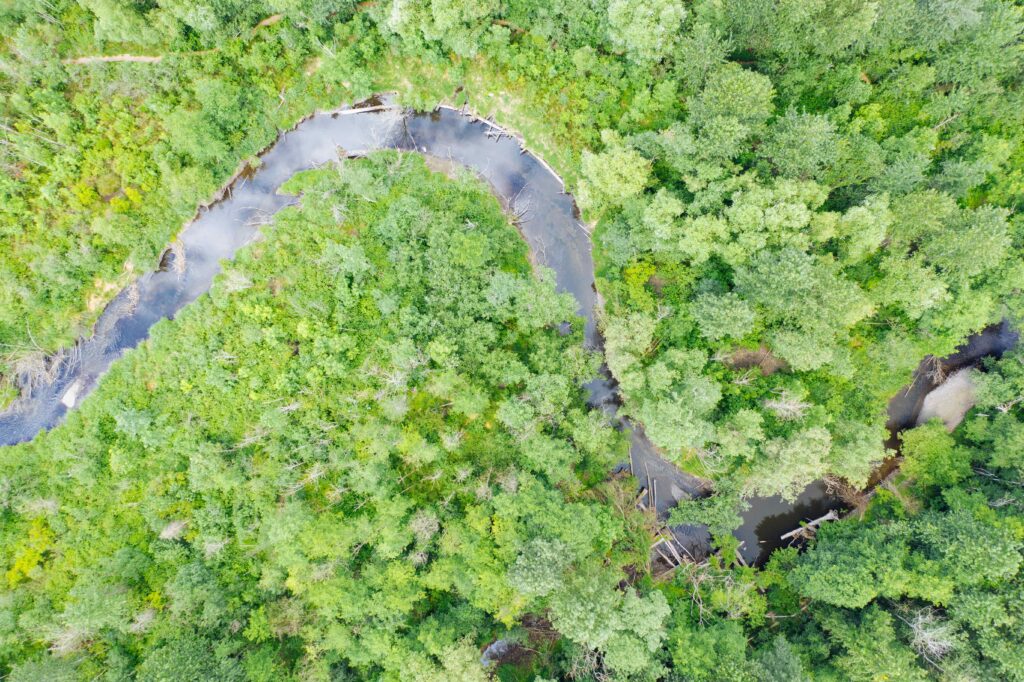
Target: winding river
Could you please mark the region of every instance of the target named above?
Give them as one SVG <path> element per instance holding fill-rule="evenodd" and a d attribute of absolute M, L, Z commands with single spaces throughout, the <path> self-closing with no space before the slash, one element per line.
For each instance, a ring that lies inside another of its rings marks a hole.
<path fill-rule="evenodd" d="M 296 203 L 297 197 L 278 194 L 277 189 L 297 172 L 331 162 L 340 155 L 357 156 L 377 149 L 394 149 L 418 153 L 470 168 L 487 181 L 508 210 L 519 217 L 518 228 L 529 246 L 533 263 L 553 269 L 558 290 L 574 295 L 585 320 L 585 344 L 596 351 L 603 345 L 596 322 L 599 299 L 595 289 L 591 242 L 571 196 L 565 193 L 561 180 L 542 160 L 525 149 L 519 140 L 487 121 L 444 107 L 429 113 L 407 112 L 387 100 L 374 99 L 349 108 L 314 115 L 284 133 L 260 157 L 261 164 L 238 175 L 225 189 L 220 200 L 200 209 L 196 217 L 180 234 L 176 247 L 165 252 L 158 270 L 145 274 L 123 291 L 103 310 L 92 335 L 61 356 L 54 378 L 35 387 L 0 416 L 0 446 L 21 443 L 54 426 L 92 390 L 113 361 L 148 337 L 152 324 L 174 315 L 209 289 L 223 261 L 258 236 L 259 229 L 281 208 Z M 591 405 L 604 410 L 620 428 L 631 431 L 630 468 L 649 493 L 648 501 L 663 515 L 681 499 L 707 494 L 709 482 L 682 472 L 660 457 L 640 427 L 616 416 L 618 392 L 606 370 L 587 386 Z M 744 541 L 742 553 L 746 561 L 756 561 L 778 544 L 778 535 L 839 504 L 820 482 L 811 485 L 793 506 L 776 498 L 754 499 L 736 536 Z M 700 527 L 673 527 L 679 548 L 699 557 L 708 551 L 708 533 Z M 983 335 L 1005 349 L 1011 332 Z M 917 383 L 899 406 L 924 399 Z M 983 341 L 973 343 L 992 352 Z"/>

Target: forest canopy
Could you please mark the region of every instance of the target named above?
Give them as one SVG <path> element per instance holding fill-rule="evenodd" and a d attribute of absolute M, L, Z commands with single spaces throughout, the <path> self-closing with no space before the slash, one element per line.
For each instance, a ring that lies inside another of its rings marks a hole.
<path fill-rule="evenodd" d="M 585 352 L 575 302 L 529 265 L 524 245 L 488 189 L 471 176 L 431 173 L 419 157 L 387 152 L 297 176 L 284 189 L 303 195 L 224 271 L 212 290 L 118 363 L 63 425 L 25 445 L 0 449 L 0 675 L 13 679 L 616 679 L 620 680 L 1021 679 L 1023 379 L 1019 352 L 986 361 L 972 373 L 977 405 L 954 432 L 933 421 L 898 435 L 898 453 L 886 448 L 886 406 L 926 357 L 950 355 L 969 336 L 1005 319 L 1019 328 L 1024 282 L 1024 97 L 1021 90 L 1024 7 L 1012 0 L 555 0 L 355 2 L 351 0 L 13 0 L 0 7 L 0 406 L 53 370 L 47 357 L 87 332 L 107 303 L 158 257 L 196 210 L 283 131 L 307 115 L 390 90 L 408 107 L 465 106 L 515 131 L 566 179 L 594 241 L 604 354 Z M 662 524 L 636 508 L 633 480 L 608 474 L 627 454 L 626 438 L 586 405 L 582 388 L 604 362 L 619 386 L 623 407 L 669 461 L 715 488 L 713 496 L 680 504 L 670 521 L 710 525 L 717 552 L 656 576 L 648 556 Z M 778 549 L 760 569 L 738 562 L 732 531 L 755 496 L 792 498 L 823 477 L 853 493 L 848 518 L 821 526 L 804 550 Z M 480 652 L 497 640 L 514 652 L 485 667 Z M 900 466 L 879 484 L 870 474 L 893 454 Z"/>
<path fill-rule="evenodd" d="M 664 597 L 615 591 L 620 566 L 636 559 L 637 513 L 614 513 L 608 499 L 621 493 L 601 480 L 622 452 L 617 434 L 583 409 L 581 383 L 597 369 L 575 335 L 558 332 L 576 304 L 530 273 L 523 245 L 487 189 L 471 178 L 452 182 L 428 170 L 420 157 L 387 153 L 296 176 L 284 188 L 304 195 L 300 209 L 284 209 L 262 240 L 239 256 L 204 301 L 155 331 L 152 341 L 114 368 L 97 394 L 63 426 L 4 457 L 5 480 L 22 522 L 4 525 L 3 545 L 13 550 L 6 574 L 7 613 L 20 615 L 3 636 L 7 662 L 47 649 L 56 654 L 103 648 L 102 665 L 83 664 L 76 674 L 130 675 L 157 680 L 179 665 L 196 679 L 274 678 L 292 668 L 312 674 L 338 665 L 369 677 L 480 678 L 474 640 L 505 629 L 543 604 L 570 641 L 601 650 L 616 669 L 643 667 L 661 640 Z M 200 652 L 222 646 L 236 655 L 212 661 Z M 577 622 L 583 612 L 603 608 L 597 623 Z M 34 673 L 27 662 L 15 668 L 15 680 Z"/>

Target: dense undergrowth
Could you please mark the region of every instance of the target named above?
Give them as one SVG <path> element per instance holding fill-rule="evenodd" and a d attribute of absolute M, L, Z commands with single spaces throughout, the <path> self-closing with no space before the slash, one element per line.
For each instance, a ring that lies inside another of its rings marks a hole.
<path fill-rule="evenodd" d="M 50 646 L 55 654 L 92 653 L 100 665 L 85 663 L 77 673 L 164 679 L 170 672 L 193 679 L 276 679 L 295 670 L 313 673 L 340 665 L 369 677 L 452 679 L 480 678 L 477 645 L 544 605 L 559 628 L 582 644 L 597 645 L 624 670 L 660 641 L 642 618 L 657 618 L 665 603 L 614 590 L 622 566 L 645 560 L 639 514 L 609 504 L 620 496 L 605 474 L 622 451 L 616 434 L 583 409 L 581 383 L 597 369 L 576 334 L 561 335 L 559 323 L 574 316 L 575 302 L 529 272 L 524 245 L 486 189 L 470 179 L 454 183 L 427 170 L 421 158 L 389 154 L 297 176 L 285 188 L 303 194 L 301 208 L 283 210 L 264 239 L 242 253 L 203 301 L 154 331 L 153 340 L 111 371 L 94 398 L 54 432 L 5 454 L 5 493 L 23 513 L 23 523 L 4 524 L 3 545 L 11 550 L 4 605 L 20 615 L 2 637 L 8 663 Z M 71 661 L 21 669 L 20 676 L 75 666 Z M 602 593 L 600 603 L 581 600 L 580 583 Z M 583 613 L 602 608 L 600 623 L 577 623 Z M 224 657 L 197 655 L 217 648 Z"/>
<path fill-rule="evenodd" d="M 16 379 L 47 372 L 45 353 L 70 344 L 133 274 L 152 268 L 169 239 L 239 166 L 309 112 L 394 89 L 408 105 L 465 104 L 514 128 L 567 179 L 594 227 L 609 365 L 621 385 L 628 411 L 677 464 L 716 480 L 716 496 L 676 510 L 674 520 L 707 522 L 720 535 L 721 557 L 653 583 L 646 574 L 647 533 L 621 490 L 600 480 L 625 447 L 581 402 L 577 387 L 597 362 L 550 328 L 575 307 L 527 275 L 523 248 L 482 187 L 429 175 L 417 161 L 389 154 L 295 181 L 308 191 L 202 300 L 114 369 L 98 392 L 52 434 L 0 454 L 0 534 L 8 586 L 0 593 L 0 670 L 17 679 L 343 679 L 351 678 L 475 679 L 479 647 L 504 632 L 523 644 L 499 673 L 505 677 L 681 679 L 1024 679 L 1021 651 L 1021 361 L 1014 355 L 983 373 L 980 408 L 951 436 L 932 424 L 905 435 L 906 467 L 851 519 L 826 528 L 810 552 L 780 551 L 763 571 L 733 565 L 729 531 L 749 494 L 795 495 L 811 480 L 830 474 L 858 486 L 883 456 L 885 403 L 927 353 L 947 354 L 968 335 L 1004 317 L 1019 320 L 1024 271 L 1019 206 L 1024 189 L 1021 6 L 1007 0 L 803 1 L 388 2 L 20 0 L 0 7 L 0 405 L 12 396 Z M 69 63 L 74 57 L 159 54 L 159 62 Z"/>

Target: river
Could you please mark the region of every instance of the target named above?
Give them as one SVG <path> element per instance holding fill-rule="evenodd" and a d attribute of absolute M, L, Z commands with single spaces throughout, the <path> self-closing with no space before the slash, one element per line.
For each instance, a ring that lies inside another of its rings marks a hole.
<path fill-rule="evenodd" d="M 283 134 L 260 155 L 260 164 L 236 175 L 212 204 L 200 208 L 194 220 L 180 233 L 177 246 L 165 252 L 158 269 L 144 275 L 118 295 L 102 313 L 91 335 L 60 356 L 59 368 L 52 380 L 41 383 L 0 415 L 0 446 L 23 442 L 54 426 L 89 393 L 112 362 L 147 338 L 153 323 L 174 315 L 209 289 L 221 263 L 259 235 L 259 229 L 279 210 L 298 201 L 297 197 L 279 194 L 277 189 L 297 172 L 326 164 L 341 155 L 356 156 L 383 148 L 415 152 L 471 168 L 488 183 L 509 212 L 518 216 L 517 225 L 529 247 L 532 263 L 553 269 L 558 290 L 573 294 L 585 321 L 584 334 L 586 346 L 597 351 L 603 346 L 596 319 L 599 301 L 595 287 L 591 241 L 571 196 L 565 193 L 561 179 L 538 157 L 525 149 L 519 140 L 493 124 L 447 107 L 426 113 L 404 111 L 387 100 L 374 98 L 356 106 L 311 116 Z M 591 405 L 605 411 L 619 428 L 630 431 L 630 467 L 642 486 L 650 491 L 649 503 L 663 515 L 681 499 L 707 494 L 710 482 L 683 472 L 661 458 L 640 427 L 616 416 L 619 391 L 605 370 L 587 386 Z M 755 562 L 776 546 L 780 534 L 840 503 L 819 482 L 811 485 L 793 506 L 777 498 L 754 498 L 737 535 L 744 543 L 742 553 L 747 561 Z M 696 557 L 708 552 L 708 533 L 701 527 L 672 528 L 681 548 Z M 920 409 L 922 381 L 905 396 L 894 399 L 900 425 L 908 410 Z M 974 345 L 989 354 L 1006 345 L 1013 334 L 1005 330 L 999 333 L 986 332 Z"/>

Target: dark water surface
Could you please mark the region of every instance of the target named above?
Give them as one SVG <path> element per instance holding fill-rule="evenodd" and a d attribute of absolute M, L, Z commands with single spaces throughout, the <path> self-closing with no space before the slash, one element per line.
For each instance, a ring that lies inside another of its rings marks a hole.
<path fill-rule="evenodd" d="M 602 345 L 595 318 L 597 306 L 591 243 L 571 196 L 564 193 L 561 181 L 539 158 L 524 150 L 519 141 L 487 122 L 444 107 L 432 113 L 411 113 L 375 99 L 351 109 L 314 115 L 283 134 L 262 154 L 260 167 L 241 173 L 218 202 L 203 208 L 179 236 L 183 262 L 171 250 L 165 253 L 158 270 L 144 275 L 115 298 L 102 313 L 91 336 L 66 353 L 54 380 L 38 386 L 0 415 L 0 446 L 24 442 L 60 423 L 69 408 L 78 404 L 115 360 L 148 337 L 152 324 L 174 315 L 209 289 L 223 259 L 231 259 L 278 210 L 297 201 L 296 197 L 278 194 L 277 189 L 295 173 L 331 162 L 341 156 L 363 154 L 380 148 L 413 151 L 468 167 L 487 181 L 510 212 L 519 216 L 518 227 L 529 246 L 533 263 L 553 269 L 558 290 L 573 294 L 585 319 L 585 345 L 598 351 Z M 795 506 L 776 498 L 756 498 L 736 536 L 744 541 L 743 558 L 752 561 L 779 544 L 778 536 L 840 504 L 818 482 L 806 489 Z M 616 417 L 618 427 L 631 431 L 630 467 L 642 486 L 650 491 L 649 503 L 663 514 L 680 500 L 708 493 L 708 482 L 683 472 L 661 458 L 640 427 Z M 618 390 L 605 370 L 587 386 L 591 404 L 614 417 L 618 407 Z M 673 528 L 682 549 L 697 557 L 708 552 L 708 535 L 704 527 Z M 920 408 L 925 382 L 893 401 L 900 406 L 893 418 L 899 425 L 907 422 L 906 411 Z M 1012 333 L 1003 329 L 981 335 L 976 350 L 1005 347 Z"/>

